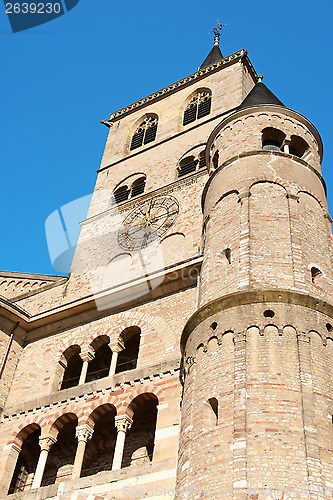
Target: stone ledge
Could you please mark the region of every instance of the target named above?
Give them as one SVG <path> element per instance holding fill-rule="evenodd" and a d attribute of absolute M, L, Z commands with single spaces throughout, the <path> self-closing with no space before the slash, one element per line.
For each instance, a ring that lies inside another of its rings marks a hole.
<path fill-rule="evenodd" d="M 104 391 L 112 391 L 121 388 L 122 384 L 139 383 L 143 380 L 148 380 L 152 377 L 158 377 L 162 378 L 168 374 L 172 375 L 179 370 L 180 364 L 180 360 L 177 358 L 157 364 L 131 370 L 90 382 L 77 386 L 59 391 L 13 405 L 5 407 L 3 412 L 2 421 L 11 417 L 15 417 L 51 406 L 63 403 L 90 395 L 100 393 Z"/>
<path fill-rule="evenodd" d="M 1 497 L 1 500 L 44 500 L 50 498 L 59 498 L 59 496 L 64 500 L 70 499 L 73 491 L 81 491 L 82 494 L 87 494 L 87 500 L 92 488 L 100 485 L 109 484 L 141 476 L 146 476 L 148 484 L 151 475 L 158 472 L 167 472 L 173 469 L 175 465 L 174 459 L 156 462 L 156 464 L 152 463 L 140 465 L 131 466 L 115 471 L 103 471 L 91 476 L 84 477 L 74 480 L 68 480 L 60 483 L 29 490 Z"/>

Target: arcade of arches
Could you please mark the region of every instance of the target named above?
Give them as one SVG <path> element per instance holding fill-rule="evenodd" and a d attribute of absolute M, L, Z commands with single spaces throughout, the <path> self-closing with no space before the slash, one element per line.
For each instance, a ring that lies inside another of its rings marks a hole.
<path fill-rule="evenodd" d="M 32 424 L 23 429 L 20 434 L 22 443 L 8 493 L 13 493 L 56 483 L 69 479 L 75 479 L 92 475 L 102 471 L 115 470 L 143 463 L 150 463 L 153 459 L 158 399 L 153 393 L 143 393 L 132 400 L 127 409 L 126 414 L 117 415 L 115 407 L 111 404 L 101 405 L 92 412 L 85 425 L 78 425 L 78 420 L 76 415 L 72 413 L 67 413 L 58 418 L 52 426 L 49 434 L 41 437 L 41 428 L 36 424 Z"/>

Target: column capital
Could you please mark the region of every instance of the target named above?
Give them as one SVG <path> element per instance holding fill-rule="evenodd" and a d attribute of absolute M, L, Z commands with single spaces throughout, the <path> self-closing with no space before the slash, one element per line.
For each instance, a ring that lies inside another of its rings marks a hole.
<path fill-rule="evenodd" d="M 95 356 L 95 351 L 92 346 L 87 346 L 85 347 L 84 347 L 80 354 L 81 359 L 84 361 L 90 362 Z"/>
<path fill-rule="evenodd" d="M 249 189 L 241 191 L 240 191 L 238 195 L 240 201 L 241 200 L 245 198 L 249 198 L 251 195 L 251 194 Z"/>
<path fill-rule="evenodd" d="M 244 331 L 240 332 L 238 332 L 233 334 L 233 340 L 234 344 L 241 342 L 245 342 L 246 340 L 246 332 Z"/>
<path fill-rule="evenodd" d="M 39 443 L 41 450 L 41 451 L 45 451 L 49 452 L 52 446 L 57 440 L 56 438 L 50 435 L 45 435 L 47 436 L 40 436 L 39 439 Z"/>
<path fill-rule="evenodd" d="M 115 425 L 116 427 L 118 432 L 121 431 L 126 433 L 131 427 L 133 422 L 133 421 L 129 416 L 125 415 L 121 415 L 119 416 L 115 416 Z"/>
<path fill-rule="evenodd" d="M 86 442 L 92 438 L 94 430 L 88 425 L 86 423 L 85 425 L 77 426 L 76 428 L 76 432 L 75 434 L 78 441 L 82 441 Z"/>
<path fill-rule="evenodd" d="M 306 343 L 310 343 L 310 334 L 305 332 L 297 332 L 297 337 L 298 341 L 301 341 Z"/>
<path fill-rule="evenodd" d="M 118 353 L 125 349 L 124 343 L 119 339 L 120 340 L 110 342 L 109 346 L 110 346 L 112 352 L 118 352 Z"/>

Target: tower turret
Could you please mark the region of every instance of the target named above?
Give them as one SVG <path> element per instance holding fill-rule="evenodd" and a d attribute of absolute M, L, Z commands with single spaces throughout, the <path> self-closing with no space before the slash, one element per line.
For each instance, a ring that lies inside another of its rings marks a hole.
<path fill-rule="evenodd" d="M 239 494 L 253 498 L 283 498 L 287 490 L 298 496 L 302 491 L 306 498 L 327 498 L 327 488 L 332 488 L 333 456 L 332 450 L 333 346 L 332 336 L 333 312 L 332 233 L 327 209 L 325 184 L 321 174 L 322 144 L 318 131 L 305 117 L 286 107 L 263 83 L 258 82 L 235 112 L 223 119 L 212 132 L 207 142 L 206 159 L 210 175 L 202 195 L 203 223 L 203 262 L 199 287 L 199 308 L 186 324 L 182 337 L 184 368 L 184 390 L 178 472 L 178 499 L 186 491 L 191 491 L 190 498 L 205 498 Z"/>

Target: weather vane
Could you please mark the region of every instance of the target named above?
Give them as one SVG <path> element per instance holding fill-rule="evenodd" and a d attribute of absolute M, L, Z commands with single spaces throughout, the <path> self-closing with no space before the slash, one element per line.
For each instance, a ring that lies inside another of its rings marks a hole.
<path fill-rule="evenodd" d="M 227 23 L 226 23 L 222 25 L 218 18 L 217 19 L 217 26 L 208 34 L 214 33 L 214 45 L 217 46 L 219 45 L 220 35 L 220 31 L 221 31 L 223 27 L 227 25 Z"/>

